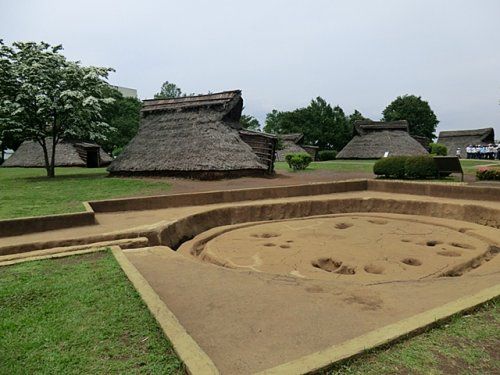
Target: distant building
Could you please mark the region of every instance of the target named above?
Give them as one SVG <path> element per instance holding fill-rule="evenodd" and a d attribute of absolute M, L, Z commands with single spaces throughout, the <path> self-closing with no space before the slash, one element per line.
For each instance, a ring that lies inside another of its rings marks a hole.
<path fill-rule="evenodd" d="M 137 98 L 137 90 L 135 89 L 118 86 L 112 85 L 111 86 L 117 90 L 125 97 L 130 97 Z"/>

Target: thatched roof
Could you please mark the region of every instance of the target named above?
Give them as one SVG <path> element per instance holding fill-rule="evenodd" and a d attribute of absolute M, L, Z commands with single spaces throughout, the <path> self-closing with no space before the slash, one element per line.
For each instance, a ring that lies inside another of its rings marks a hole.
<path fill-rule="evenodd" d="M 108 166 L 113 159 L 101 149 L 98 144 L 86 142 L 68 141 L 61 141 L 56 145 L 55 164 L 58 167 L 87 167 L 86 156 L 84 150 L 89 149 L 95 150 L 99 152 L 100 166 Z M 14 154 L 2 164 L 2 167 L 45 167 L 45 161 L 42 147 L 37 142 L 31 141 L 24 141 Z M 49 151 L 52 146 L 52 141 L 48 138 L 46 141 Z"/>
<path fill-rule="evenodd" d="M 241 127 L 239 123 L 243 102 L 240 90 L 172 99 L 146 100 L 143 107 L 141 121 L 138 133 L 108 168 L 111 174 L 120 175 L 164 175 L 203 178 L 216 178 L 229 176 L 258 174 L 266 172 L 267 168 L 253 151 L 251 147 L 242 140 L 238 132 Z"/>
<path fill-rule="evenodd" d="M 454 131 L 443 131 L 439 133 L 438 140 L 437 142 L 443 144 L 447 147 L 449 155 L 456 155 L 457 148 L 461 148 L 462 153 L 465 153 L 465 148 L 469 145 L 487 144 L 494 143 L 494 128 L 484 128 L 482 129 L 477 129 Z"/>
<path fill-rule="evenodd" d="M 285 161 L 286 154 L 297 153 L 308 153 L 305 149 L 301 147 L 300 143 L 302 142 L 304 137 L 303 133 L 292 133 L 288 134 L 277 134 L 277 137 L 282 141 L 281 143 L 282 149 L 278 150 L 277 151 L 276 161 Z"/>
<path fill-rule="evenodd" d="M 389 156 L 416 155 L 424 155 L 428 153 L 421 144 L 409 135 L 408 130 L 408 123 L 404 120 L 389 122 L 376 122 L 362 120 L 364 121 L 356 121 L 354 125 L 355 134 L 353 138 L 337 155 L 337 159 L 375 159 L 383 157 L 385 152 L 389 152 Z"/>
<path fill-rule="evenodd" d="M 298 144 L 303 140 L 304 134 L 302 133 L 291 133 L 287 134 L 278 134 L 277 137 L 284 141 L 290 141 L 295 143 Z"/>

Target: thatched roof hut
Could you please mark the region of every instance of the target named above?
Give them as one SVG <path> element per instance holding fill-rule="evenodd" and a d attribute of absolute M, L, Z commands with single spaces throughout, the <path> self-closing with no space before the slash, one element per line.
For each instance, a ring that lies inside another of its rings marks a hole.
<path fill-rule="evenodd" d="M 465 153 L 465 148 L 469 145 L 481 145 L 494 143 L 494 128 L 484 128 L 482 129 L 463 130 L 455 131 L 443 131 L 439 133 L 438 140 L 437 142 L 445 145 L 448 150 L 448 155 L 456 155 L 457 148 L 460 148 L 462 153 Z"/>
<path fill-rule="evenodd" d="M 243 104 L 240 90 L 169 99 L 145 100 L 141 112 L 141 120 L 138 133 L 112 163 L 108 169 L 112 175 L 156 175 L 175 176 L 208 179 L 249 175 L 259 175 L 267 173 L 269 169 L 247 143 L 243 141 L 239 134 L 241 127 L 239 123 Z"/>
<path fill-rule="evenodd" d="M 103 167 L 109 165 L 113 158 L 104 152 L 104 151 L 98 144 L 86 142 L 68 141 L 61 141 L 56 145 L 55 164 L 56 167 Z M 2 167 L 45 167 L 45 161 L 42 147 L 37 142 L 31 141 L 24 141 L 21 145 L 2 165 Z M 51 150 L 52 146 L 51 138 L 46 140 L 48 150 Z"/>
<path fill-rule="evenodd" d="M 424 155 L 428 153 L 421 144 L 409 135 L 408 130 L 408 124 L 406 120 L 395 121 L 391 122 L 376 122 L 362 120 L 364 121 L 356 121 L 354 125 L 355 134 L 353 138 L 337 155 L 337 159 L 375 159 L 383 157 L 386 152 L 391 156 L 416 155 Z"/>
<path fill-rule="evenodd" d="M 285 160 L 285 155 L 293 153 L 302 153 L 306 152 L 299 144 L 303 139 L 304 135 L 301 133 L 293 133 L 289 134 L 278 134 L 277 136 L 281 141 L 281 149 L 277 150 L 277 155 L 276 159 L 281 162 Z"/>
<path fill-rule="evenodd" d="M 309 153 L 315 161 L 318 147 L 314 146 L 309 146 L 303 145 L 304 133 L 291 133 L 289 134 L 278 134 L 277 137 L 281 140 L 282 144 L 282 149 L 277 151 L 277 161 L 285 161 L 285 155 L 292 153 Z"/>

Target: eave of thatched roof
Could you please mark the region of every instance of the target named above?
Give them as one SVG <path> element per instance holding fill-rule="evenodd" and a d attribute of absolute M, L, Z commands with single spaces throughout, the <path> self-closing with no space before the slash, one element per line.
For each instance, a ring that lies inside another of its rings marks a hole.
<path fill-rule="evenodd" d="M 383 157 L 386 152 L 391 156 L 416 155 L 424 155 L 428 154 L 425 148 L 416 140 L 408 134 L 408 125 L 406 121 L 396 121 L 398 122 L 384 123 L 363 122 L 361 123 L 356 122 L 355 126 L 357 133 L 353 138 L 337 155 L 337 159 L 375 159 Z"/>
<path fill-rule="evenodd" d="M 480 137 L 485 139 L 489 137 L 494 138 L 494 129 L 490 127 L 490 128 L 473 129 L 463 130 L 447 131 L 443 131 L 439 133 L 439 138 L 452 137 Z"/>
<path fill-rule="evenodd" d="M 192 109 L 201 107 L 220 106 L 228 105 L 236 98 L 241 97 L 241 90 L 233 90 L 231 91 L 227 91 L 216 93 L 183 97 L 164 99 L 149 99 L 143 101 L 143 106 L 141 110 L 142 113 L 147 113 L 157 111 L 167 111 Z"/>
<path fill-rule="evenodd" d="M 101 166 L 108 166 L 113 159 L 101 149 L 98 144 L 86 142 L 60 141 L 56 146 L 55 163 L 56 167 L 86 167 L 86 162 L 80 156 L 75 146 L 78 144 L 83 145 L 87 148 L 92 148 L 99 149 L 99 154 L 101 162 Z M 37 142 L 31 141 L 24 141 L 12 156 L 3 163 L 1 167 L 45 167 L 45 161 L 42 147 Z M 47 147 L 50 150 L 52 146 L 52 139 L 46 139 Z"/>
<path fill-rule="evenodd" d="M 267 171 L 267 166 L 262 163 L 251 147 L 241 139 L 237 129 L 243 101 L 239 90 L 214 94 L 190 97 L 154 101 L 153 106 L 145 111 L 147 115 L 142 117 L 138 134 L 125 148 L 121 155 L 115 159 L 108 169 L 113 174 L 140 174 L 169 175 L 197 177 L 202 172 L 225 172 L 244 171 Z M 201 178 L 210 178 L 207 174 Z M 145 107 L 149 105 L 146 100 Z"/>
<path fill-rule="evenodd" d="M 483 128 L 481 129 L 460 130 L 454 131 L 443 131 L 439 133 L 438 140 L 437 142 L 445 145 L 448 150 L 448 155 L 456 155 L 457 150 L 460 149 L 462 153 L 468 145 L 487 144 L 494 143 L 494 128 Z"/>
<path fill-rule="evenodd" d="M 363 135 L 369 132 L 386 131 L 399 130 L 403 131 L 408 132 L 409 128 L 407 120 L 402 120 L 387 122 L 377 122 L 369 120 L 359 120 L 354 122 L 354 128 L 356 135 Z"/>
<path fill-rule="evenodd" d="M 278 134 L 277 137 L 284 141 L 291 141 L 297 144 L 301 142 L 303 140 L 304 134 L 302 133 L 291 133 L 287 134 Z"/>

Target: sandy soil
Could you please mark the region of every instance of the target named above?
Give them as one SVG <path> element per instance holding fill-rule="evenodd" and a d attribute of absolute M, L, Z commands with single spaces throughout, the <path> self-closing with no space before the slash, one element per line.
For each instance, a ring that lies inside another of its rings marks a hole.
<path fill-rule="evenodd" d="M 389 217 L 385 215 L 374 216 L 352 215 L 327 217 L 291 220 L 246 226 L 216 228 L 208 234 L 201 234 L 180 248 L 180 253 L 192 255 L 194 245 L 199 259 L 229 268 L 314 279 L 334 280 L 339 279 L 362 282 L 370 281 L 415 280 L 430 277 L 437 277 L 458 268 L 474 259 L 479 258 L 489 250 L 489 243 L 445 226 L 439 226 Z M 208 235 L 213 238 L 204 244 L 202 250 L 197 244 Z"/>

